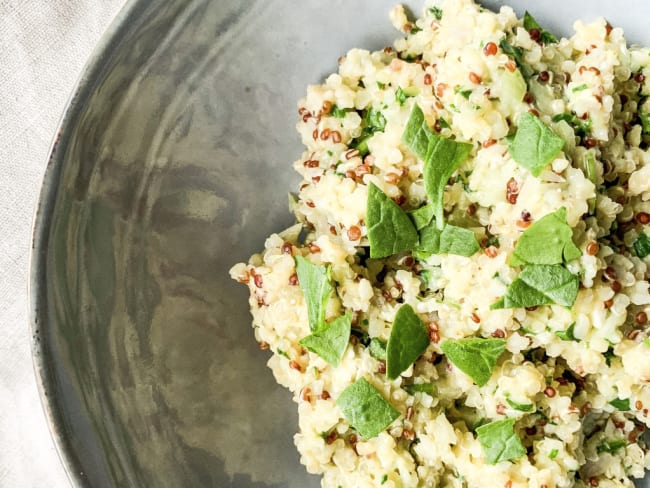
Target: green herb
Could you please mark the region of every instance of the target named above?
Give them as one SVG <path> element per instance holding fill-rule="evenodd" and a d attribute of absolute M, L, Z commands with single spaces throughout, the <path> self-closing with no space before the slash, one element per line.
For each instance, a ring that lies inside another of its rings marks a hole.
<path fill-rule="evenodd" d="M 398 88 L 395 94 L 396 99 L 400 106 L 403 106 L 405 102 L 407 97 L 401 87 L 398 87 Z"/>
<path fill-rule="evenodd" d="M 621 399 L 617 398 L 613 400 L 608 403 L 620 411 L 624 412 L 626 411 L 630 411 L 630 400 L 628 399 Z"/>
<path fill-rule="evenodd" d="M 457 87 L 455 90 L 456 95 L 457 94 L 459 94 L 462 96 L 466 99 L 469 99 L 470 95 L 471 95 L 472 91 L 471 89 L 462 89 L 461 87 Z"/>
<path fill-rule="evenodd" d="M 611 366 L 611 361 L 615 356 L 614 352 L 612 347 L 609 347 L 603 354 L 607 366 Z"/>
<path fill-rule="evenodd" d="M 576 92 L 583 91 L 589 88 L 587 84 L 582 84 L 573 88 L 572 87 L 572 92 Z"/>
<path fill-rule="evenodd" d="M 528 64 L 524 62 L 524 49 L 520 47 L 514 46 L 507 42 L 505 38 L 500 41 L 500 47 L 503 51 L 514 59 L 520 70 L 522 74 L 525 78 L 530 78 L 535 72 L 533 68 Z"/>
<path fill-rule="evenodd" d="M 640 258 L 644 258 L 650 255 L 650 239 L 645 233 L 641 233 L 636 240 L 633 245 L 634 250 L 636 255 Z"/>
<path fill-rule="evenodd" d="M 562 340 L 567 341 L 578 341 L 574 334 L 574 331 L 576 323 L 574 322 L 564 331 L 556 331 L 555 334 L 558 337 Z"/>
<path fill-rule="evenodd" d="M 480 250 L 480 246 L 475 235 L 471 230 L 447 224 L 444 228 L 440 236 L 440 248 L 439 252 L 442 254 L 452 254 L 470 257 Z"/>
<path fill-rule="evenodd" d="M 355 336 L 359 341 L 360 343 L 366 347 L 368 347 L 371 341 L 371 340 L 367 332 L 363 330 L 360 330 L 356 328 L 352 328 L 351 331 L 351 335 Z"/>
<path fill-rule="evenodd" d="M 299 341 L 300 345 L 317 354 L 331 365 L 338 366 L 348 344 L 350 336 L 352 315 L 349 311 L 344 316 L 340 316 L 324 327 Z"/>
<path fill-rule="evenodd" d="M 479 386 L 484 386 L 489 380 L 491 376 L 498 359 L 504 351 L 506 346 L 506 341 L 503 339 L 489 338 L 491 339 L 475 338 L 467 338 L 458 340 L 448 339 L 441 344 L 441 348 L 443 352 L 452 363 L 471 378 Z"/>
<path fill-rule="evenodd" d="M 643 342 L 645 346 L 650 348 L 650 338 L 645 338 L 643 341 Z"/>
<path fill-rule="evenodd" d="M 395 379 L 413 363 L 426 349 L 430 342 L 428 331 L 425 325 L 410 305 L 406 304 L 401 306 L 396 315 L 392 327 L 386 350 L 386 377 L 391 380 Z"/>
<path fill-rule="evenodd" d="M 411 35 L 413 35 L 421 31 L 422 29 L 415 27 L 409 31 L 410 36 Z"/>
<path fill-rule="evenodd" d="M 376 83 L 379 89 L 385 89 L 386 85 L 387 84 L 377 81 Z"/>
<path fill-rule="evenodd" d="M 368 237 L 370 245 L 370 258 L 382 258 L 414 249 L 418 244 L 418 234 L 407 214 L 392 200 L 381 191 L 378 187 L 371 183 L 368 190 L 367 209 L 367 215 Z"/>
<path fill-rule="evenodd" d="M 330 112 L 333 117 L 338 118 L 344 118 L 347 113 L 351 111 L 353 111 L 354 110 L 350 108 L 344 109 L 340 108 L 336 105 L 333 105 L 333 106 Z"/>
<path fill-rule="evenodd" d="M 627 446 L 627 441 L 624 439 L 615 439 L 611 440 L 607 440 L 597 447 L 597 453 L 607 452 L 612 454 L 619 450 L 619 449 L 623 448 Z"/>
<path fill-rule="evenodd" d="M 522 308 L 552 304 L 556 304 L 571 307 L 575 301 L 579 287 L 579 281 L 577 276 L 572 274 L 561 265 L 529 265 L 521 272 L 516 280 L 511 283 L 502 299 L 491 306 L 491 309 L 510 308 Z"/>
<path fill-rule="evenodd" d="M 279 348 L 276 351 L 276 353 L 290 360 L 291 359 L 287 352 Z"/>
<path fill-rule="evenodd" d="M 529 227 L 518 240 L 509 262 L 513 266 L 528 264 L 559 264 L 576 259 L 581 256 L 581 251 L 575 245 L 572 240 L 573 233 L 566 221 L 566 209 L 563 207 L 554 212 L 546 215 Z"/>
<path fill-rule="evenodd" d="M 436 390 L 435 384 L 431 383 L 415 383 L 417 384 L 403 385 L 402 387 L 405 391 L 411 395 L 413 395 L 416 393 L 426 393 L 432 396 Z"/>
<path fill-rule="evenodd" d="M 515 418 L 501 420 L 492 422 L 476 429 L 477 437 L 485 455 L 487 463 L 492 465 L 502 461 L 506 461 L 516 459 L 525 455 L 526 451 L 514 429 Z"/>
<path fill-rule="evenodd" d="M 377 389 L 362 377 L 343 391 L 336 402 L 346 420 L 366 439 L 373 438 L 388 427 L 391 423 L 399 417 L 399 412 L 388 403 Z"/>
<path fill-rule="evenodd" d="M 547 44 L 553 43 L 557 43 L 558 41 L 557 37 L 548 31 L 542 28 L 539 24 L 527 10 L 524 15 L 523 21 L 523 25 L 526 30 L 529 31 L 533 29 L 537 29 L 540 33 L 540 39 L 542 43 Z"/>
<path fill-rule="evenodd" d="M 586 120 L 579 118 L 574 114 L 566 113 L 557 114 L 552 117 L 553 122 L 565 121 L 573 128 L 576 135 L 583 137 L 591 132 L 592 122 L 591 117 Z"/>
<path fill-rule="evenodd" d="M 596 187 L 597 181 L 596 162 L 595 157 L 592 151 L 588 151 L 584 157 L 584 173 L 588 180 L 592 182 Z M 592 197 L 587 200 L 590 215 L 593 214 L 596 204 L 596 198 Z"/>
<path fill-rule="evenodd" d="M 388 475 L 386 474 L 384 474 L 381 479 L 380 483 L 381 485 L 385 484 L 385 483 L 388 479 Z"/>
<path fill-rule="evenodd" d="M 510 156 L 521 166 L 527 169 L 535 176 L 539 176 L 542 170 L 551 163 L 562 149 L 565 143 L 564 139 L 558 136 L 537 117 L 527 111 L 519 116 L 518 123 L 518 127 L 513 141 L 509 148 Z"/>
<path fill-rule="evenodd" d="M 507 403 L 515 410 L 525 412 L 532 412 L 536 409 L 535 408 L 534 404 L 526 404 L 518 403 L 513 401 L 508 398 L 506 398 Z"/>
<path fill-rule="evenodd" d="M 402 137 L 404 144 L 419 158 L 424 161 L 424 168 L 423 173 L 426 191 L 430 201 L 434 205 L 437 224 L 439 229 L 442 229 L 444 224 L 443 203 L 444 189 L 451 175 L 467 158 L 472 148 L 471 144 L 458 142 L 433 133 L 427 124 L 422 111 L 416 104 L 413 109 Z"/>
<path fill-rule="evenodd" d="M 307 306 L 310 329 L 313 331 L 317 331 L 321 329 L 325 323 L 326 306 L 333 288 L 330 282 L 330 268 L 325 266 L 314 264 L 302 256 L 296 256 L 295 260 L 296 264 L 296 272 L 298 276 L 300 287 L 303 292 Z"/>
<path fill-rule="evenodd" d="M 386 360 L 386 342 L 378 338 L 372 338 L 368 347 L 369 353 L 373 358 L 384 361 Z"/>
<path fill-rule="evenodd" d="M 408 213 L 415 226 L 416 230 L 420 231 L 422 229 L 431 223 L 434 216 L 435 208 L 432 204 L 428 204 Z"/>
<path fill-rule="evenodd" d="M 642 131 L 645 135 L 646 134 L 650 133 L 650 113 L 646 112 L 642 109 L 639 109 L 638 114 L 638 116 L 641 122 L 642 127 Z"/>
<path fill-rule="evenodd" d="M 548 457 L 550 458 L 548 459 L 555 459 L 557 456 L 559 452 L 558 449 L 552 449 L 549 453 Z"/>
<path fill-rule="evenodd" d="M 366 128 L 373 132 L 384 131 L 386 124 L 386 120 L 382 113 L 378 110 L 372 107 L 367 110 L 365 115 L 364 120 L 366 124 Z"/>
<path fill-rule="evenodd" d="M 439 123 L 441 128 L 444 129 L 449 129 L 450 127 L 449 123 L 443 118 L 441 116 L 438 120 Z"/>
<path fill-rule="evenodd" d="M 430 7 L 429 10 L 435 17 L 437 20 L 441 20 L 443 12 L 442 11 L 440 8 L 433 6 L 435 7 Z"/>

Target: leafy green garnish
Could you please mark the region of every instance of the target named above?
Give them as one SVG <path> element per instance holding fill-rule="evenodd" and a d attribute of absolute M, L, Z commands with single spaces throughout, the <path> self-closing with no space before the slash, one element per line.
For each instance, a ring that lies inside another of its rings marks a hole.
<path fill-rule="evenodd" d="M 291 359 L 287 352 L 279 348 L 276 351 L 276 353 L 290 360 Z"/>
<path fill-rule="evenodd" d="M 587 84 L 585 83 L 572 88 L 572 92 L 576 92 L 583 91 L 589 88 Z"/>
<path fill-rule="evenodd" d="M 386 361 L 386 342 L 380 339 L 375 337 L 376 338 L 372 338 L 368 347 L 369 354 L 374 358 L 382 361 Z"/>
<path fill-rule="evenodd" d="M 516 266 L 526 264 L 561 264 L 581 257 L 581 252 L 572 240 L 573 233 L 566 220 L 566 209 L 562 207 L 555 212 L 546 215 L 530 226 L 519 238 L 509 261 L 509 265 Z"/>
<path fill-rule="evenodd" d="M 376 83 L 378 88 L 381 89 L 385 89 L 386 85 L 387 84 L 377 81 Z"/>
<path fill-rule="evenodd" d="M 395 96 L 400 106 L 403 106 L 405 102 L 408 97 L 413 97 L 417 95 L 418 91 L 417 87 L 412 86 L 404 89 L 400 87 L 397 88 Z M 411 33 L 414 33 L 412 29 Z"/>
<path fill-rule="evenodd" d="M 463 89 L 460 87 L 458 87 L 455 89 L 455 93 L 459 94 L 465 98 L 465 99 L 469 99 L 470 95 L 471 95 L 472 91 L 471 89 Z"/>
<path fill-rule="evenodd" d="M 350 108 L 346 109 L 339 108 L 337 105 L 333 105 L 333 106 L 330 112 L 331 115 L 336 118 L 343 118 L 349 112 L 355 110 Z"/>
<path fill-rule="evenodd" d="M 555 334 L 558 337 L 562 340 L 567 341 L 578 341 L 574 334 L 574 331 L 576 323 L 574 322 L 564 331 L 556 331 Z"/>
<path fill-rule="evenodd" d="M 435 16 L 437 20 L 441 20 L 442 19 L 442 15 L 443 13 L 441 9 L 437 7 L 434 6 L 429 8 L 429 11 Z"/>
<path fill-rule="evenodd" d="M 475 235 L 471 230 L 447 224 L 443 229 L 440 238 L 440 248 L 439 253 L 444 254 L 452 254 L 470 257 L 480 250 L 480 246 Z"/>
<path fill-rule="evenodd" d="M 368 140 L 377 132 L 385 131 L 386 120 L 382 113 L 373 107 L 371 107 L 365 111 L 363 122 L 363 128 L 361 133 L 358 138 L 357 138 L 351 142 L 350 147 L 356 148 L 362 157 L 369 153 L 368 146 Z"/>
<path fill-rule="evenodd" d="M 430 395 L 434 394 L 436 390 L 435 384 L 431 383 L 415 383 L 408 385 L 403 385 L 402 387 L 405 391 L 411 395 L 413 395 L 416 393 L 426 393 Z"/>
<path fill-rule="evenodd" d="M 638 109 L 638 116 L 641 122 L 642 129 L 642 133 L 646 134 L 650 133 L 650 112 L 646 112 L 642 109 Z"/>
<path fill-rule="evenodd" d="M 640 258 L 644 258 L 650 255 L 650 239 L 645 233 L 641 233 L 635 241 L 633 245 L 634 250 L 636 255 Z"/>
<path fill-rule="evenodd" d="M 506 461 L 516 459 L 525 455 L 526 451 L 514 429 L 515 418 L 507 419 L 496 421 L 481 426 L 476 429 L 477 437 L 485 455 L 487 463 L 492 465 L 502 461 Z"/>
<path fill-rule="evenodd" d="M 524 15 L 523 21 L 523 25 L 526 30 L 529 31 L 532 29 L 537 29 L 540 33 L 540 38 L 541 42 L 545 44 L 555 43 L 559 42 L 556 36 L 548 31 L 542 28 L 539 24 L 527 10 Z"/>
<path fill-rule="evenodd" d="M 522 74 L 525 78 L 530 78 L 535 72 L 533 68 L 523 60 L 524 56 L 524 49 L 520 47 L 511 45 L 504 37 L 499 45 L 503 52 L 507 54 L 513 58 L 520 70 Z"/>
<path fill-rule="evenodd" d="M 346 420 L 366 439 L 373 438 L 388 427 L 391 423 L 399 417 L 399 412 L 388 403 L 377 389 L 364 378 L 360 378 L 343 391 L 336 402 Z"/>
<path fill-rule="evenodd" d="M 428 204 L 408 213 L 415 226 L 416 230 L 420 231 L 422 229 L 431 223 L 433 219 L 435 210 L 434 206 L 432 204 Z"/>
<path fill-rule="evenodd" d="M 535 176 L 539 176 L 542 170 L 551 163 L 562 149 L 565 143 L 564 139 L 558 136 L 537 117 L 527 111 L 519 116 L 518 123 L 518 127 L 514 139 L 509 147 L 510 156 L 521 166 L 527 169 Z"/>
<path fill-rule="evenodd" d="M 348 311 L 344 316 L 340 316 L 322 328 L 310 335 L 305 337 L 299 341 L 300 345 L 317 354 L 331 365 L 338 366 L 349 342 L 352 316 Z"/>
<path fill-rule="evenodd" d="M 415 105 L 408 121 L 402 137 L 404 144 L 419 158 L 424 161 L 424 168 L 423 173 L 427 195 L 435 210 L 435 215 L 438 228 L 442 229 L 444 225 L 443 200 L 444 192 L 447 182 L 452 174 L 468 157 L 472 148 L 472 144 L 462 143 L 437 135 L 428 127 L 422 111 L 419 106 Z"/>
<path fill-rule="evenodd" d="M 583 137 L 591 132 L 592 122 L 591 118 L 584 120 L 571 113 L 560 113 L 562 114 L 557 114 L 552 117 L 553 122 L 565 121 L 573 128 L 576 135 Z"/>
<path fill-rule="evenodd" d="M 503 339 L 492 338 L 488 339 L 478 338 L 468 338 L 457 340 L 449 339 L 441 343 L 441 350 L 453 364 L 472 379 L 479 386 L 484 386 L 489 380 L 496 364 L 499 358 L 504 351 L 506 346 L 506 341 Z"/>
<path fill-rule="evenodd" d="M 626 411 L 630 411 L 630 402 L 629 398 L 627 399 L 623 399 L 617 398 L 613 400 L 608 403 L 620 411 L 624 412 Z"/>
<path fill-rule="evenodd" d="M 419 239 L 417 231 L 407 214 L 392 200 L 387 196 L 374 184 L 370 183 L 368 190 L 367 209 L 367 217 L 368 237 L 370 245 L 370 258 L 382 258 L 414 249 L 418 244 Z"/>
<path fill-rule="evenodd" d="M 558 449 L 552 449 L 549 453 L 548 457 L 550 458 L 548 459 L 552 459 L 556 458 L 559 452 Z"/>
<path fill-rule="evenodd" d="M 388 475 L 386 474 L 384 474 L 381 479 L 380 482 L 381 485 L 385 484 L 385 483 L 388 479 Z"/>
<path fill-rule="evenodd" d="M 410 305 L 406 304 L 401 306 L 396 315 L 392 327 L 386 350 L 386 375 L 388 379 L 392 380 L 396 378 L 412 364 L 426 349 L 430 342 L 428 331 L 425 325 Z"/>
<path fill-rule="evenodd" d="M 491 309 L 510 308 L 522 308 L 552 304 L 556 304 L 571 307 L 575 301 L 579 287 L 579 281 L 577 276 L 572 274 L 561 265 L 529 265 L 521 272 L 516 280 L 511 283 L 502 299 L 491 306 Z"/>
<path fill-rule="evenodd" d="M 330 267 L 314 264 L 302 256 L 296 256 L 295 260 L 296 264 L 296 271 L 298 278 L 300 287 L 303 292 L 307 306 L 310 329 L 313 331 L 317 331 L 321 329 L 325 323 L 326 306 L 333 288 L 330 282 Z"/>
<path fill-rule="evenodd" d="M 612 454 L 619 450 L 619 449 L 623 448 L 627 446 L 627 441 L 624 439 L 615 439 L 609 440 L 604 441 L 602 445 L 597 446 L 597 453 L 607 452 Z"/>
<path fill-rule="evenodd" d="M 524 412 L 530 412 L 534 411 L 535 407 L 534 404 L 526 404 L 518 403 L 513 401 L 508 398 L 506 398 L 507 403 L 511 406 L 510 407 L 516 410 Z"/>

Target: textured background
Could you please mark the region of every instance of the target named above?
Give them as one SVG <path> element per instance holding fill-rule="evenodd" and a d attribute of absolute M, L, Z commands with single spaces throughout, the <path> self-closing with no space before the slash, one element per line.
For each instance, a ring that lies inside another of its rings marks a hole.
<path fill-rule="evenodd" d="M 125 0 L 0 0 L 0 451 L 0 487 L 34 488 L 67 486 L 67 481 L 50 438 L 38 396 L 31 359 L 28 321 L 27 276 L 32 219 L 51 142 L 59 119 L 84 64 L 98 40 L 123 4 Z"/>

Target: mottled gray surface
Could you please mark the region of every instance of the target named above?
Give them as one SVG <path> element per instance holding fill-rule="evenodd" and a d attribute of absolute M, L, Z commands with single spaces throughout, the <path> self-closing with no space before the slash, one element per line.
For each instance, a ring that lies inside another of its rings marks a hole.
<path fill-rule="evenodd" d="M 32 277 L 37 361 L 57 440 L 80 486 L 225 487 L 316 487 L 319 479 L 305 474 L 291 441 L 298 421 L 289 393 L 277 386 L 264 364 L 269 354 L 258 351 L 249 324 L 245 288 L 229 280 L 229 266 L 260 249 L 266 236 L 292 222 L 286 207 L 286 195 L 298 182 L 289 165 L 301 152 L 295 131 L 296 103 L 306 86 L 336 68 L 336 58 L 353 46 L 379 49 L 396 37 L 386 17 L 393 0 L 333 0 L 326 2 L 136 0 L 98 55 L 68 113 L 48 171 L 36 234 L 37 246 Z M 567 20 L 580 15 L 578 6 L 596 5 L 586 0 L 565 5 L 567 14 L 552 22 L 567 31 Z M 553 0 L 534 10 L 549 14 L 567 3 Z M 642 21 L 628 18 L 623 23 L 643 39 Z M 640 1 L 628 3 L 650 13 Z M 613 3 L 606 10 L 616 19 Z"/>

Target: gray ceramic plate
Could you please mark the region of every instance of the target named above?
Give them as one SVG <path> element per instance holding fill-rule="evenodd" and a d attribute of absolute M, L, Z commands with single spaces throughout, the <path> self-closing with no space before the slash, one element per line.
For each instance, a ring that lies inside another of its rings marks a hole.
<path fill-rule="evenodd" d="M 249 324 L 246 289 L 229 280 L 229 267 L 262 247 L 265 236 L 291 223 L 285 196 L 298 182 L 289 165 L 301 151 L 295 130 L 296 102 L 307 86 L 335 69 L 337 57 L 352 47 L 381 48 L 396 38 L 386 14 L 396 0 L 337 0 L 292 2 L 277 0 L 134 0 L 126 7 L 96 51 L 65 114 L 47 170 L 36 223 L 31 280 L 35 361 L 46 411 L 54 437 L 74 485 L 99 487 L 316 487 L 319 479 L 305 474 L 291 441 L 298 421 L 289 393 L 277 386 L 265 365 L 268 354 L 258 351 Z M 621 2 L 548 0 L 528 5 L 546 26 L 567 34 L 571 19 L 606 15 L 613 24 L 624 26 L 631 41 L 650 43 L 646 27 L 650 5 L 642 0 Z M 521 14 L 526 0 L 511 1 Z M 420 1 L 407 2 L 419 12 Z M 492 8 L 500 2 L 485 1 Z"/>

